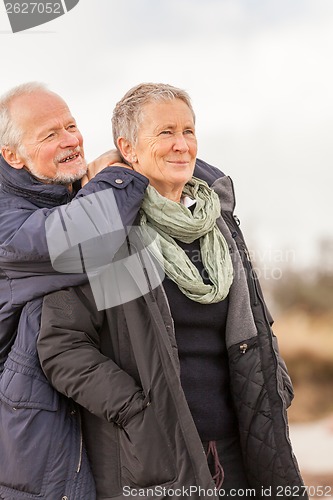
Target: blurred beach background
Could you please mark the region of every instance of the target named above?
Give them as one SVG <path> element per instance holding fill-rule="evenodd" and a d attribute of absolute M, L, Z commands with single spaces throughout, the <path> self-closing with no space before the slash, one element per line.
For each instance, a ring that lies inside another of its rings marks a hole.
<path fill-rule="evenodd" d="M 333 239 L 327 238 L 318 242 L 316 263 L 300 268 L 287 264 L 274 262 L 275 268 L 271 270 L 271 275 L 281 275 L 279 280 L 261 280 L 275 319 L 273 329 L 278 338 L 281 352 L 287 364 L 294 386 L 295 398 L 288 412 L 290 425 L 290 435 L 301 470 L 310 495 L 315 498 L 333 498 L 333 289 Z M 266 262 L 264 271 L 258 267 L 258 275 L 270 274 Z"/>
<path fill-rule="evenodd" d="M 80 0 L 79 4 L 67 14 L 45 25 L 17 34 L 11 33 L 3 1 L 0 5 L 0 40 L 2 44 L 1 93 L 22 82 L 33 80 L 43 81 L 67 100 L 85 138 L 86 157 L 90 160 L 113 147 L 110 118 L 114 105 L 130 87 L 144 81 L 164 82 L 185 88 L 191 96 L 196 113 L 199 157 L 218 167 L 234 179 L 237 203 L 236 210 L 275 321 L 274 329 L 294 382 L 295 398 L 289 412 L 291 437 L 301 469 L 312 496 L 333 498 L 333 200 L 333 0 L 172 0 L 168 2 L 97 0 Z"/>

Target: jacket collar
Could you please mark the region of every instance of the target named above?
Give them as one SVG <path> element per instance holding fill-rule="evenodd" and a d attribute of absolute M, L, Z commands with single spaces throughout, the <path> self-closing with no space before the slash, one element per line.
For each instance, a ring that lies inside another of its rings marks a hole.
<path fill-rule="evenodd" d="M 40 181 L 34 178 L 29 172 L 24 169 L 17 170 L 11 167 L 0 154 L 0 183 L 2 191 L 27 199 L 40 208 L 49 208 L 67 203 L 75 196 L 75 194 L 80 187 L 80 183 L 74 183 L 72 194 L 65 186 L 53 184 L 44 184 Z"/>

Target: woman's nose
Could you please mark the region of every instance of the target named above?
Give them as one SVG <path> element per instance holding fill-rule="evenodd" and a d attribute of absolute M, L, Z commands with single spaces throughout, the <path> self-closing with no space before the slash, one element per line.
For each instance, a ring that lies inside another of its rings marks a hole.
<path fill-rule="evenodd" d="M 180 134 L 175 134 L 175 140 L 173 149 L 176 150 L 183 152 L 185 152 L 189 150 L 189 147 L 187 142 L 186 139 L 182 133 L 178 133 Z"/>

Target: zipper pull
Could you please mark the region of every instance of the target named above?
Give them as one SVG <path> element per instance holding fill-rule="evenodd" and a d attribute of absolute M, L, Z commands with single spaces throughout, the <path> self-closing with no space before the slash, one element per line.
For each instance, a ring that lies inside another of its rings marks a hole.
<path fill-rule="evenodd" d="M 239 346 L 239 347 L 242 354 L 246 354 L 245 353 L 248 347 L 248 344 L 245 343 Z"/>

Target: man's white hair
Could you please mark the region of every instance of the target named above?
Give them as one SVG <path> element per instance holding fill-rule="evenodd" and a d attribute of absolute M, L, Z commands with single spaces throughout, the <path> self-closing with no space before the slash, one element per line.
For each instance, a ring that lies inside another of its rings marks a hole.
<path fill-rule="evenodd" d="M 0 97 L 0 148 L 9 148 L 18 151 L 22 150 L 21 143 L 24 132 L 14 121 L 11 115 L 10 106 L 14 99 L 23 95 L 31 94 L 38 91 L 49 92 L 49 91 L 45 84 L 38 82 L 26 82 L 11 89 Z"/>

